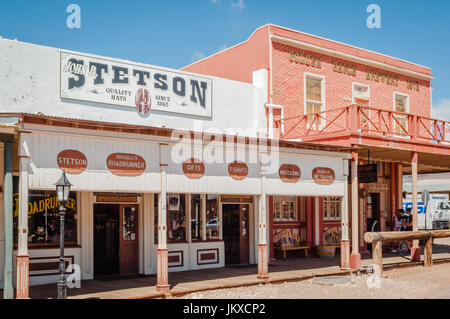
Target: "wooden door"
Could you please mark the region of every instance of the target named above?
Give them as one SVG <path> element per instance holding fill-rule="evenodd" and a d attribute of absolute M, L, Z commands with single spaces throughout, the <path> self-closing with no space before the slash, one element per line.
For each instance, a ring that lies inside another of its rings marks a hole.
<path fill-rule="evenodd" d="M 119 248 L 120 270 L 120 275 L 129 274 L 136 274 L 139 272 L 138 263 L 138 238 L 137 234 L 138 226 L 137 224 L 138 220 L 138 205 L 120 205 L 120 239 Z"/>
<path fill-rule="evenodd" d="M 249 205 L 247 204 L 242 204 L 241 203 L 239 212 L 240 218 L 239 217 L 240 223 L 240 263 L 243 264 L 248 264 L 249 262 Z"/>

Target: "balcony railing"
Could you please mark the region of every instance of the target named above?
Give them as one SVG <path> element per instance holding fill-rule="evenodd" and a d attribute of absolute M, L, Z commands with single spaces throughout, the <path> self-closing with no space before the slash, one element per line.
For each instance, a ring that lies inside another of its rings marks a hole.
<path fill-rule="evenodd" d="M 279 138 L 286 139 L 306 138 L 311 139 L 319 136 L 323 137 L 325 134 L 348 133 L 359 135 L 365 135 L 378 136 L 381 138 L 396 138 L 407 139 L 413 142 L 425 142 L 437 144 L 450 144 L 450 122 L 411 114 L 379 109 L 371 107 L 364 107 L 353 104 L 345 107 L 322 112 L 286 118 L 278 120 L 284 127 L 284 134 Z"/>

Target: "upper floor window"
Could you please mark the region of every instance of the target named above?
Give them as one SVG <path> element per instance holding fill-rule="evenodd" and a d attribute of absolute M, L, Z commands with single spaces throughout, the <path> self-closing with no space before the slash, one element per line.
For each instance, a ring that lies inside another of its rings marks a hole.
<path fill-rule="evenodd" d="M 398 93 L 394 93 L 394 110 L 395 112 L 404 113 L 409 113 L 409 96 L 404 94 Z M 400 114 L 396 114 L 395 117 L 394 123 L 394 127 L 395 133 L 403 135 L 408 134 L 408 119 L 406 115 Z"/>
<path fill-rule="evenodd" d="M 324 79 L 319 76 L 306 75 L 305 78 L 305 114 L 320 113 L 324 108 Z M 313 123 L 314 119 L 312 117 L 307 120 L 309 124 Z M 320 117 L 314 124 L 320 124 Z"/>

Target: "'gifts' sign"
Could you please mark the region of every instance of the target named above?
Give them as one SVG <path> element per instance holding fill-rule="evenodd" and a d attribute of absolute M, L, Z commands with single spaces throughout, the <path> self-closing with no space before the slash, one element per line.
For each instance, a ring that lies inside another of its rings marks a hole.
<path fill-rule="evenodd" d="M 212 103 L 212 83 L 211 79 L 182 72 L 172 71 L 97 58 L 69 53 L 61 52 L 60 59 L 60 94 L 61 98 L 116 105 L 125 107 L 136 108 L 137 112 L 144 116 L 149 114 L 151 110 L 186 114 L 205 117 L 211 117 Z"/>

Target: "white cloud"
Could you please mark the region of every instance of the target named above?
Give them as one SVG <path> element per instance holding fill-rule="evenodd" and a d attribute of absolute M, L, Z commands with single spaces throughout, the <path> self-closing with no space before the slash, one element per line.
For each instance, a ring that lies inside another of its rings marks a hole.
<path fill-rule="evenodd" d="M 233 2 L 232 0 L 231 5 L 232 9 L 237 9 L 242 10 L 244 9 L 246 5 L 245 6 L 244 0 L 238 0 L 237 2 Z"/>
<path fill-rule="evenodd" d="M 211 4 L 212 3 L 216 5 L 221 6 L 221 0 L 211 0 Z"/>
<path fill-rule="evenodd" d="M 450 121 L 450 98 L 446 98 L 448 99 L 439 99 L 437 103 L 433 105 L 431 114 L 433 118 L 439 119 L 442 120 Z"/>
<path fill-rule="evenodd" d="M 202 59 L 205 58 L 205 54 L 202 52 L 195 50 L 195 51 L 191 58 L 191 62 L 193 63 Z"/>

